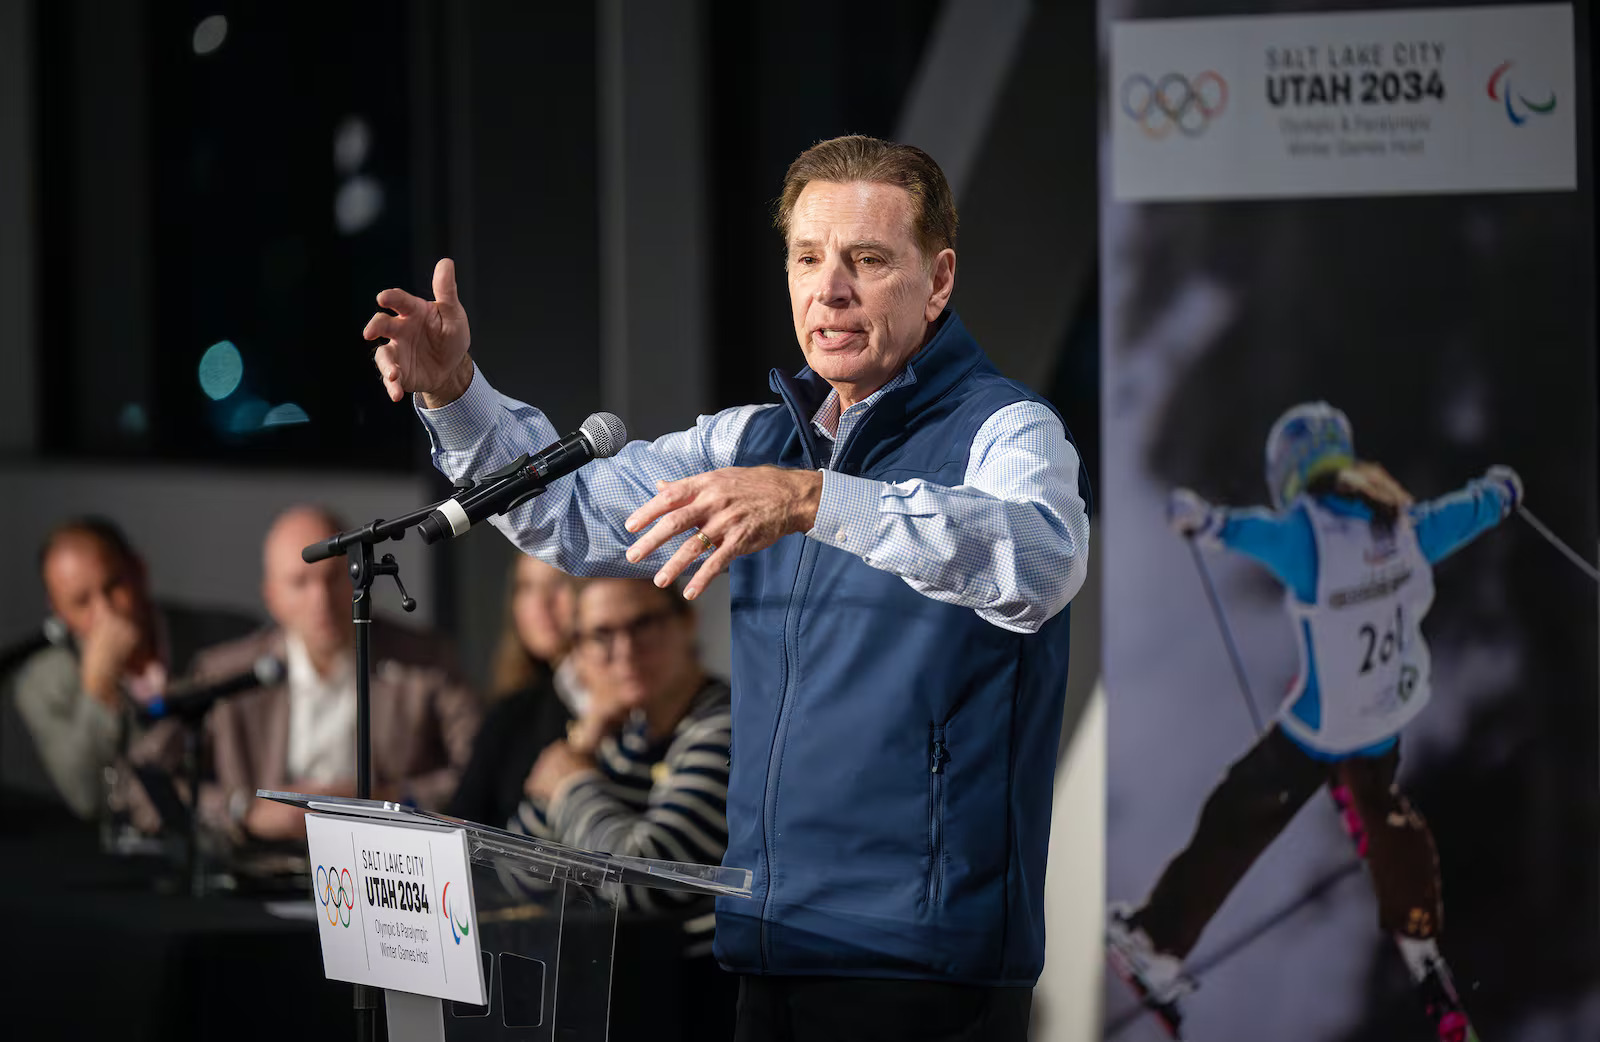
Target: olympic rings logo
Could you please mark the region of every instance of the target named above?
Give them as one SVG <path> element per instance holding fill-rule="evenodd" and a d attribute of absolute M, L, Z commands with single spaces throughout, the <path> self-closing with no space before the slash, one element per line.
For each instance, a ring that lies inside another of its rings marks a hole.
<path fill-rule="evenodd" d="M 351 872 L 347 869 L 319 866 L 316 870 L 316 886 L 317 898 L 323 906 L 330 925 L 349 928 L 354 907 L 356 893 Z"/>
<path fill-rule="evenodd" d="M 1217 72 L 1208 70 L 1190 79 L 1179 73 L 1170 73 L 1154 81 L 1141 74 L 1130 75 L 1123 83 L 1120 94 L 1122 110 L 1151 139 L 1163 139 L 1175 128 L 1188 137 L 1197 137 L 1204 133 L 1214 119 L 1222 114 L 1228 101 L 1228 85 Z"/>

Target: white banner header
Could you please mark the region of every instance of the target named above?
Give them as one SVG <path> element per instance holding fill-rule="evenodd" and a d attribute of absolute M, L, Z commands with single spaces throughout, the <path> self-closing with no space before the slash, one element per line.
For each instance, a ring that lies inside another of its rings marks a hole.
<path fill-rule="evenodd" d="M 1118 201 L 1171 200 L 1464 192 L 1564 191 L 1577 187 L 1573 14 L 1567 4 L 1188 19 L 1120 21 L 1112 23 L 1109 93 L 1113 197 Z"/>

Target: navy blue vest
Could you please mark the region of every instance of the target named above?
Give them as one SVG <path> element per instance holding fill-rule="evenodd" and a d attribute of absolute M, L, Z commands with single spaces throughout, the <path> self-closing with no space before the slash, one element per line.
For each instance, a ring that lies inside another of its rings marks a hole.
<path fill-rule="evenodd" d="M 849 553 L 796 534 L 757 554 L 737 559 L 731 570 L 734 741 L 728 802 L 729 844 L 724 864 L 754 869 L 754 899 L 719 899 L 715 951 L 724 965 L 738 972 L 930 979 L 977 984 L 1032 986 L 1044 963 L 1043 893 L 1054 774 L 1068 664 L 1068 612 L 1063 610 L 1034 634 L 1012 633 L 980 619 L 972 609 L 940 603 Z M 883 395 L 851 436 L 833 469 L 891 483 L 920 477 L 947 487 L 963 482 L 971 440 L 997 409 L 1037 396 L 998 374 L 954 314 L 947 312 L 939 331 L 910 362 L 917 381 Z M 786 407 L 759 412 L 741 439 L 738 465 L 827 467 L 829 446 L 812 431 L 809 419 L 831 388 L 804 369 L 794 378 L 774 372 L 772 380 Z"/>

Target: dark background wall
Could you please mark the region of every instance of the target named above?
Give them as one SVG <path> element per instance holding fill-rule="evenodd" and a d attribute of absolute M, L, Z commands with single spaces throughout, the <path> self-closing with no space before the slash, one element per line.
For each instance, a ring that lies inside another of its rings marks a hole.
<path fill-rule="evenodd" d="M 768 397 L 767 370 L 798 365 L 771 211 L 787 163 L 815 140 L 852 131 L 923 141 L 953 170 L 964 218 L 957 306 L 1008 371 L 1057 395 L 1090 453 L 1095 431 L 1093 300 L 1092 10 L 1069 3 L 826 5 L 803 20 L 758 4 L 608 2 L 540 8 L 504 1 L 336 4 L 312 22 L 272 5 L 65 2 L 8 4 L 0 204 L 13 219 L 0 246 L 10 333 L 0 345 L 14 378 L 0 395 L 0 464 L 28 493 L 29 509 L 5 523 L 26 547 L 64 510 L 96 505 L 129 519 L 165 593 L 255 606 L 255 540 L 280 504 L 305 494 L 331 499 L 354 518 L 395 513 L 442 490 L 410 410 L 382 398 L 359 332 L 384 286 L 425 291 L 435 257 L 453 255 L 473 324 L 475 357 L 497 385 L 542 405 L 561 430 L 601 407 L 620 413 L 638 436 L 657 436 L 706 410 Z M 468 664 L 482 663 L 496 627 L 509 548 L 487 537 L 427 552 L 403 545 L 400 560 L 427 591 L 422 614 L 456 633 Z M 224 338 L 237 345 L 244 369 L 240 391 L 217 403 L 200 392 L 197 367 L 207 347 Z M 43 607 L 25 555 L 0 568 L 18 594 L 1 609 L 0 627 L 25 630 Z M 309 423 L 260 426 L 263 408 L 299 404 Z M 189 522 L 167 526 L 155 487 L 187 503 Z M 220 45 L 200 53 L 202 22 L 219 14 L 228 20 Z M 189 526 L 215 532 L 213 556 L 197 561 Z"/>
<path fill-rule="evenodd" d="M 357 521 L 395 514 L 443 494 L 413 415 L 383 398 L 360 334 L 378 290 L 394 285 L 425 293 L 435 258 L 455 257 L 479 363 L 499 388 L 540 405 L 564 431 L 598 408 L 618 412 L 637 436 L 656 436 L 714 408 L 768 398 L 767 370 L 798 365 L 771 211 L 787 163 L 816 140 L 852 131 L 901 138 L 927 147 L 952 175 L 964 221 L 956 305 L 1006 371 L 1055 396 L 1094 466 L 1096 437 L 1094 24 L 1092 6 L 1064 1 L 818 3 L 804 12 L 717 0 L 559 4 L 354 0 L 312 8 L 243 2 L 16 0 L 0 5 L 0 360 L 0 477 L 16 507 L 0 516 L 0 640 L 29 633 L 45 611 L 32 551 L 53 521 L 89 509 L 118 517 L 147 557 L 160 596 L 259 612 L 259 542 L 274 513 L 294 501 L 322 500 Z M 499 625 L 511 548 L 487 532 L 446 547 L 395 546 L 422 621 L 451 634 L 473 679 L 483 680 Z M 1052 972 L 1065 983 L 1090 978 L 1098 964 L 1098 732 L 1092 733 L 1076 781 L 1080 810 L 1057 817 L 1079 925 L 1052 945 Z M 200 390 L 200 358 L 222 339 L 238 347 L 241 390 L 214 402 Z M 1093 595 L 1076 605 L 1081 625 L 1068 736 L 1097 676 Z M 727 662 L 725 589 L 719 583 L 701 603 L 703 650 L 716 668 Z M 1056 1001 L 1053 1038 L 1093 1023 L 1093 984 Z M 309 422 L 262 426 L 264 408 L 298 404 Z M 378 611 L 398 615 L 397 597 L 379 592 Z"/>

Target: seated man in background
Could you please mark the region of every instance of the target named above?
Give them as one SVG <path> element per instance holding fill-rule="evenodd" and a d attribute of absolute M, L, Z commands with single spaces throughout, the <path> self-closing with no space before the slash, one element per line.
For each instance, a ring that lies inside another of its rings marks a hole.
<path fill-rule="evenodd" d="M 71 646 L 44 648 L 19 665 L 9 698 L 30 743 L 7 741 L 6 786 L 17 789 L 50 788 L 80 818 L 95 818 L 104 807 L 107 793 L 106 768 L 119 760 L 145 729 L 137 722 L 135 707 L 163 694 L 169 680 L 187 672 L 198 649 L 247 633 L 256 623 L 241 614 L 158 605 L 152 598 L 145 564 L 118 526 L 104 518 L 86 517 L 63 521 L 50 532 L 39 551 L 40 569 L 50 608 L 67 629 Z"/>
<path fill-rule="evenodd" d="M 546 746 L 526 778 L 524 798 L 508 828 L 578 847 L 621 855 L 719 865 L 728 839 L 725 815 L 731 722 L 729 686 L 706 674 L 698 661 L 694 617 L 689 604 L 674 592 L 637 579 L 593 579 L 580 583 L 575 600 L 574 651 L 580 680 L 590 695 L 589 711 L 574 724 L 569 737 Z M 666 891 L 626 888 L 625 907 L 648 910 L 673 906 L 695 897 Z M 689 922 L 689 930 L 708 950 L 713 924 L 708 902 L 707 914 Z"/>
<path fill-rule="evenodd" d="M 263 600 L 275 626 L 243 640 L 212 649 L 200 657 L 199 673 L 221 677 L 243 672 L 262 655 L 282 656 L 287 665 L 287 682 L 224 700 L 211 714 L 208 724 L 216 781 L 202 788 L 202 814 L 238 839 L 285 840 L 304 836 L 303 811 L 254 796 L 258 788 L 354 797 L 356 790 L 356 680 L 350 580 L 343 557 L 308 565 L 301 559 L 301 548 L 337 533 L 343 526 L 325 509 L 300 505 L 280 514 L 268 533 L 263 550 Z M 373 797 L 441 810 L 455 789 L 481 718 L 477 700 L 458 679 L 443 646 L 434 638 L 375 619 L 371 628 L 371 718 Z"/>
<path fill-rule="evenodd" d="M 568 728 L 583 707 L 581 684 L 576 679 L 571 647 L 573 580 L 552 566 L 530 556 L 520 555 L 513 568 L 500 645 L 497 651 L 488 708 L 458 789 L 447 806 L 447 814 L 466 820 L 503 828 L 523 798 L 523 783 L 543 748 L 567 735 Z"/>

